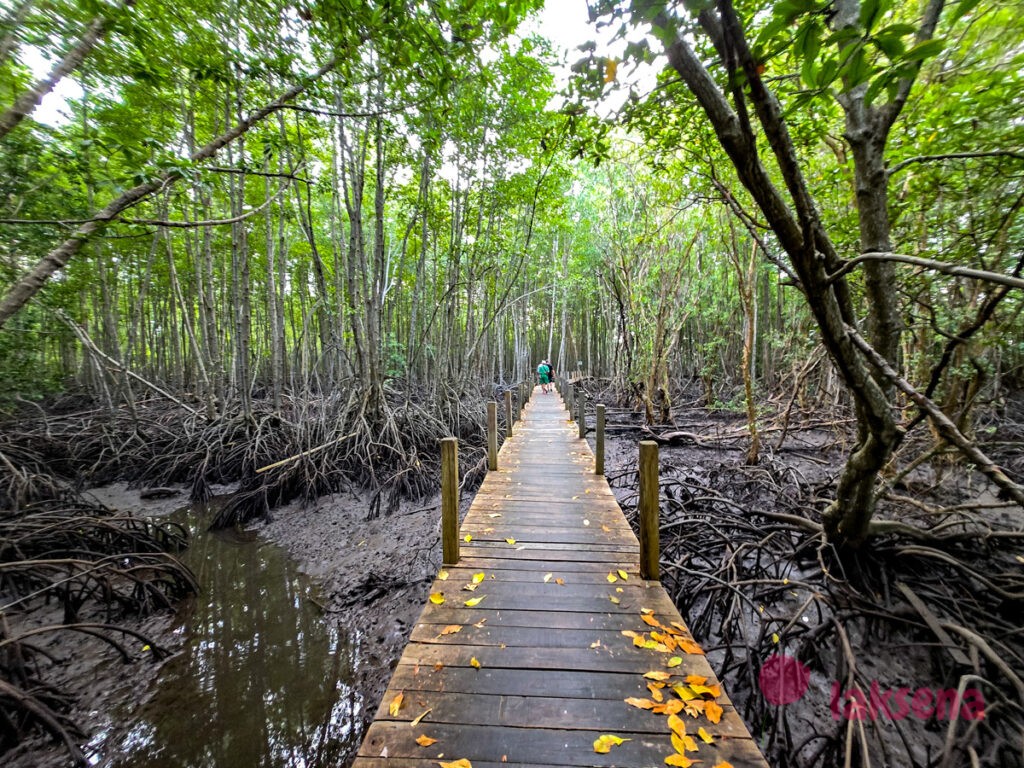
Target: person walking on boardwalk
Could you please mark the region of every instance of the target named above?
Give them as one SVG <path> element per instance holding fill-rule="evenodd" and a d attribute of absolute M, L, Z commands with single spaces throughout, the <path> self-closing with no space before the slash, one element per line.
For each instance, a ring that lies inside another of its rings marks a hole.
<path fill-rule="evenodd" d="M 537 372 L 542 391 L 545 395 L 549 392 L 548 387 L 550 380 L 550 376 L 551 368 L 545 359 L 537 366 Z"/>

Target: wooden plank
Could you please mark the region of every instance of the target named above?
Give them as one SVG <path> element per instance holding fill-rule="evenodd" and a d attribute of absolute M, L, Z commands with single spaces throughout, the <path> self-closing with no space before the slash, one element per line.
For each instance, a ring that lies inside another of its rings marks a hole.
<path fill-rule="evenodd" d="M 378 756 L 383 752 L 390 758 L 406 758 L 421 759 L 431 754 L 414 741 L 421 732 L 439 740 L 431 749 L 434 753 L 443 752 L 447 761 L 471 754 L 479 761 L 518 764 L 545 764 L 556 756 L 561 766 L 632 766 L 663 765 L 664 758 L 674 752 L 666 735 L 617 730 L 615 721 L 591 730 L 575 730 L 548 728 L 514 728 L 490 725 L 435 724 L 429 727 L 411 728 L 405 723 L 375 721 L 369 730 L 358 755 L 364 757 Z M 709 767 L 722 760 L 728 760 L 736 767 L 764 763 L 757 749 L 750 738 L 733 739 L 722 737 L 713 745 L 701 745 L 699 751 L 690 755 Z M 595 754 L 592 743 L 599 733 L 614 733 L 629 740 L 605 755 Z"/>
<path fill-rule="evenodd" d="M 465 724 L 469 712 L 474 723 L 519 728 L 552 728 L 605 732 L 611 722 L 619 730 L 660 735 L 666 732 L 666 717 L 628 705 L 617 699 L 588 699 L 553 697 L 479 694 L 475 692 L 428 691 L 405 689 L 402 707 L 396 717 L 389 712 L 390 701 L 383 700 L 374 720 L 409 723 L 425 711 L 431 710 L 421 721 L 424 731 L 438 724 Z M 731 706 L 718 723 L 712 723 L 705 717 L 692 718 L 683 714 L 694 732 L 701 726 L 711 735 L 735 738 L 748 738 L 746 727 Z M 646 690 L 636 696 L 650 696 Z"/>

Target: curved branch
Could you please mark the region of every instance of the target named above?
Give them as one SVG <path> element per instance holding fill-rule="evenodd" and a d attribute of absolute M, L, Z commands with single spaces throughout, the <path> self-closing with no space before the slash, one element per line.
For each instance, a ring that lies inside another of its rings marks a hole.
<path fill-rule="evenodd" d="M 1024 150 L 992 150 L 988 151 L 950 153 L 935 155 L 924 155 L 908 158 L 896 164 L 887 170 L 887 176 L 890 178 L 912 164 L 930 162 L 936 162 L 954 159 L 967 159 L 997 157 L 1007 157 L 1019 160 L 1024 160 Z"/>
<path fill-rule="evenodd" d="M 1024 289 L 1024 279 L 1009 275 L 971 268 L 939 261 L 889 252 L 872 252 L 863 254 L 846 262 L 840 269 L 828 276 L 827 281 L 831 282 L 844 276 L 862 263 L 879 261 L 904 263 L 922 267 L 953 276 L 964 277 L 982 280 L 1014 288 Z"/>
<path fill-rule="evenodd" d="M 1012 480 L 974 443 L 962 433 L 936 403 L 919 392 L 896 372 L 882 356 L 852 327 L 846 325 L 846 331 L 850 340 L 896 389 L 902 392 L 922 410 L 926 413 L 940 435 L 951 444 L 957 447 L 965 457 L 975 464 L 978 469 L 1005 493 L 1007 497 L 1024 507 L 1024 489 Z"/>

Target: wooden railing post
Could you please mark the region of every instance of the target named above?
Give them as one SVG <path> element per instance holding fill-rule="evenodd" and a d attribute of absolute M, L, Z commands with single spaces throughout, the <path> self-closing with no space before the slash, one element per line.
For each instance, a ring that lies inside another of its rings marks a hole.
<path fill-rule="evenodd" d="M 487 401 L 487 439 L 488 461 L 488 470 L 493 471 L 498 470 L 497 455 L 497 403 L 494 401 Z"/>
<path fill-rule="evenodd" d="M 604 475 L 604 467 L 605 445 L 604 441 L 605 419 L 605 404 L 599 404 L 595 406 L 596 418 L 596 435 L 595 458 L 595 474 L 600 475 Z"/>
<path fill-rule="evenodd" d="M 660 551 L 659 536 L 659 485 L 658 444 L 653 441 L 640 441 L 639 446 L 639 512 L 640 572 L 641 578 L 648 580 L 658 580 Z"/>
<path fill-rule="evenodd" d="M 580 439 L 585 438 L 586 434 L 586 393 L 581 390 L 578 400 L 578 415 L 577 419 L 578 423 L 578 435 Z"/>
<path fill-rule="evenodd" d="M 459 495 L 457 438 L 449 437 L 441 440 L 441 488 L 443 564 L 456 565 L 459 561 Z"/>
<path fill-rule="evenodd" d="M 565 401 L 565 405 L 571 417 L 573 413 L 574 399 L 574 388 L 571 383 L 567 383 L 565 393 L 566 397 Z"/>
<path fill-rule="evenodd" d="M 504 394 L 505 414 L 506 440 L 512 435 L 513 415 L 512 394 L 511 390 L 506 390 Z"/>

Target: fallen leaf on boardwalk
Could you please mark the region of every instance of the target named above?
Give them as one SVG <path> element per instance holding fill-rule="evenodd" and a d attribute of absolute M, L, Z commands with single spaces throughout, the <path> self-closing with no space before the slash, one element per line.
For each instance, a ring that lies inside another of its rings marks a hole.
<path fill-rule="evenodd" d="M 708 701 L 704 703 L 704 713 L 709 721 L 716 724 L 720 722 L 721 717 L 724 712 L 723 708 L 714 701 Z"/>
<path fill-rule="evenodd" d="M 604 754 L 609 753 L 612 746 L 617 746 L 629 740 L 610 734 L 604 734 L 593 742 L 594 752 Z"/>
<path fill-rule="evenodd" d="M 705 728 L 700 727 L 697 732 L 699 737 L 707 744 L 713 744 L 713 739 L 712 735 L 707 732 Z"/>
<path fill-rule="evenodd" d="M 397 716 L 401 708 L 404 697 L 404 692 L 400 692 L 391 700 L 389 707 L 389 712 L 391 716 Z"/>
<path fill-rule="evenodd" d="M 680 719 L 677 714 L 668 715 L 667 723 L 669 728 L 673 733 L 681 738 L 686 736 L 686 729 L 685 722 Z"/>
<path fill-rule="evenodd" d="M 513 538 L 506 538 L 505 541 L 510 545 L 515 545 L 517 541 Z"/>
<path fill-rule="evenodd" d="M 635 631 L 631 630 L 622 630 L 621 633 L 623 636 L 635 639 L 640 636 Z"/>
<path fill-rule="evenodd" d="M 607 576 L 607 582 L 612 583 L 617 582 L 618 578 L 613 572 L 609 572 Z"/>
<path fill-rule="evenodd" d="M 619 598 L 614 596 L 610 596 L 610 600 L 613 604 L 618 605 L 619 605 L 621 601 L 620 600 Z"/>
<path fill-rule="evenodd" d="M 658 686 L 664 685 L 660 683 L 652 683 L 654 682 L 648 684 L 648 689 L 651 693 L 653 700 L 660 703 L 664 701 L 664 696 Z"/>
<path fill-rule="evenodd" d="M 468 583 L 462 587 L 462 591 L 475 591 L 478 586 L 478 583 Z"/>
<path fill-rule="evenodd" d="M 708 678 L 705 676 L 691 674 L 687 676 L 686 681 L 688 684 L 695 685 L 702 685 L 706 683 Z"/>
<path fill-rule="evenodd" d="M 599 640 L 592 643 L 588 646 L 592 649 L 596 649 L 601 647 L 601 641 Z"/>
<path fill-rule="evenodd" d="M 611 532 L 611 528 L 606 525 L 602 525 L 602 530 L 605 532 Z"/>
<path fill-rule="evenodd" d="M 662 628 L 660 623 L 651 613 L 641 614 L 641 619 L 650 626 L 658 628 Z"/>
<path fill-rule="evenodd" d="M 628 580 L 628 575 L 626 571 L 622 569 L 618 569 L 617 572 L 618 576 L 623 580 Z"/>
<path fill-rule="evenodd" d="M 704 710 L 704 701 L 700 699 L 696 699 L 685 703 L 684 708 L 685 712 L 692 718 L 697 718 Z"/>
<path fill-rule="evenodd" d="M 428 708 L 414 719 L 410 724 L 410 727 L 416 727 L 421 721 L 424 717 L 432 711 L 432 708 Z"/>
<path fill-rule="evenodd" d="M 481 583 L 486 577 L 484 572 L 480 572 L 472 576 L 472 583 L 477 584 Z"/>
<path fill-rule="evenodd" d="M 694 763 L 695 761 L 681 754 L 676 754 L 665 758 L 665 764 L 679 768 L 690 768 Z"/>
<path fill-rule="evenodd" d="M 468 607 L 474 607 L 485 599 L 486 595 L 482 595 L 482 596 L 466 600 L 464 604 Z"/>
<path fill-rule="evenodd" d="M 477 657 L 472 657 L 470 661 L 470 665 L 474 668 L 476 669 L 480 669 L 481 668 L 481 664 L 480 663 L 476 658 Z"/>
<path fill-rule="evenodd" d="M 470 534 L 466 534 L 463 538 L 464 542 L 468 543 L 472 541 L 472 537 Z"/>
<path fill-rule="evenodd" d="M 461 631 L 463 627 L 462 625 L 456 625 L 448 625 L 439 633 L 443 636 L 457 633 Z"/>
<path fill-rule="evenodd" d="M 696 694 L 687 686 L 678 683 L 671 687 L 672 689 L 681 700 L 686 701 L 690 701 L 697 698 Z"/>
<path fill-rule="evenodd" d="M 654 670 L 648 672 L 643 675 L 644 678 L 662 682 L 666 682 L 670 680 L 673 674 L 658 670 Z"/>
<path fill-rule="evenodd" d="M 640 611 L 641 615 L 653 614 L 653 609 L 641 607 Z"/>
<path fill-rule="evenodd" d="M 653 710 L 657 714 L 663 714 L 667 715 L 676 714 L 683 710 L 684 706 L 683 702 L 678 700 L 671 700 L 663 704 L 656 705 Z"/>
<path fill-rule="evenodd" d="M 441 571 L 440 571 L 438 575 L 438 579 L 444 581 L 448 579 L 449 578 L 449 574 L 447 571 L 443 570 Z"/>
<path fill-rule="evenodd" d="M 655 703 L 648 699 L 643 699 L 635 697 L 631 697 L 624 699 L 625 703 L 638 708 L 646 710 L 654 709 Z"/>
<path fill-rule="evenodd" d="M 703 655 L 703 651 L 700 646 L 693 641 L 684 638 L 678 641 L 679 648 L 688 654 L 692 654 Z"/>
<path fill-rule="evenodd" d="M 698 746 L 695 740 L 692 736 L 687 735 L 682 737 L 682 741 L 685 747 L 685 751 L 689 751 L 698 752 Z"/>
<path fill-rule="evenodd" d="M 487 620 L 487 618 L 483 618 L 476 623 L 475 622 L 473 626 L 477 628 L 483 628 Z"/>
<path fill-rule="evenodd" d="M 686 743 L 683 737 L 681 737 L 675 733 L 671 733 L 671 743 L 678 754 L 684 754 L 687 750 L 688 752 Z"/>
<path fill-rule="evenodd" d="M 444 592 L 436 592 L 429 595 L 430 602 L 439 605 L 443 604 L 445 601 Z"/>
<path fill-rule="evenodd" d="M 616 589 L 616 593 L 623 593 L 624 591 L 621 587 L 617 587 Z"/>
<path fill-rule="evenodd" d="M 721 762 L 715 765 L 714 768 L 733 768 L 732 764 L 726 761 L 721 761 Z"/>
<path fill-rule="evenodd" d="M 703 685 L 690 685 L 693 691 L 698 694 L 704 694 L 706 693 L 716 698 L 721 695 L 721 689 L 719 684 L 709 686 Z"/>
<path fill-rule="evenodd" d="M 414 741 L 422 747 L 426 747 L 430 746 L 439 740 L 426 736 L 425 734 L 422 734 Z"/>
<path fill-rule="evenodd" d="M 564 585 L 565 583 L 564 579 L 562 578 L 556 578 L 554 582 L 558 585 Z"/>
<path fill-rule="evenodd" d="M 669 659 L 666 663 L 666 667 L 671 668 L 677 667 L 682 664 L 682 658 L 677 656 L 678 657 L 673 657 Z"/>
<path fill-rule="evenodd" d="M 440 671 L 444 668 L 444 664 L 440 662 L 438 662 L 434 664 L 433 669 L 436 673 Z"/>
<path fill-rule="evenodd" d="M 543 583 L 547 583 L 552 579 L 553 575 L 552 573 L 547 573 L 543 578 Z"/>
<path fill-rule="evenodd" d="M 441 768 L 472 768 L 470 761 L 464 758 L 455 761 L 447 762 L 440 762 L 438 763 Z"/>

